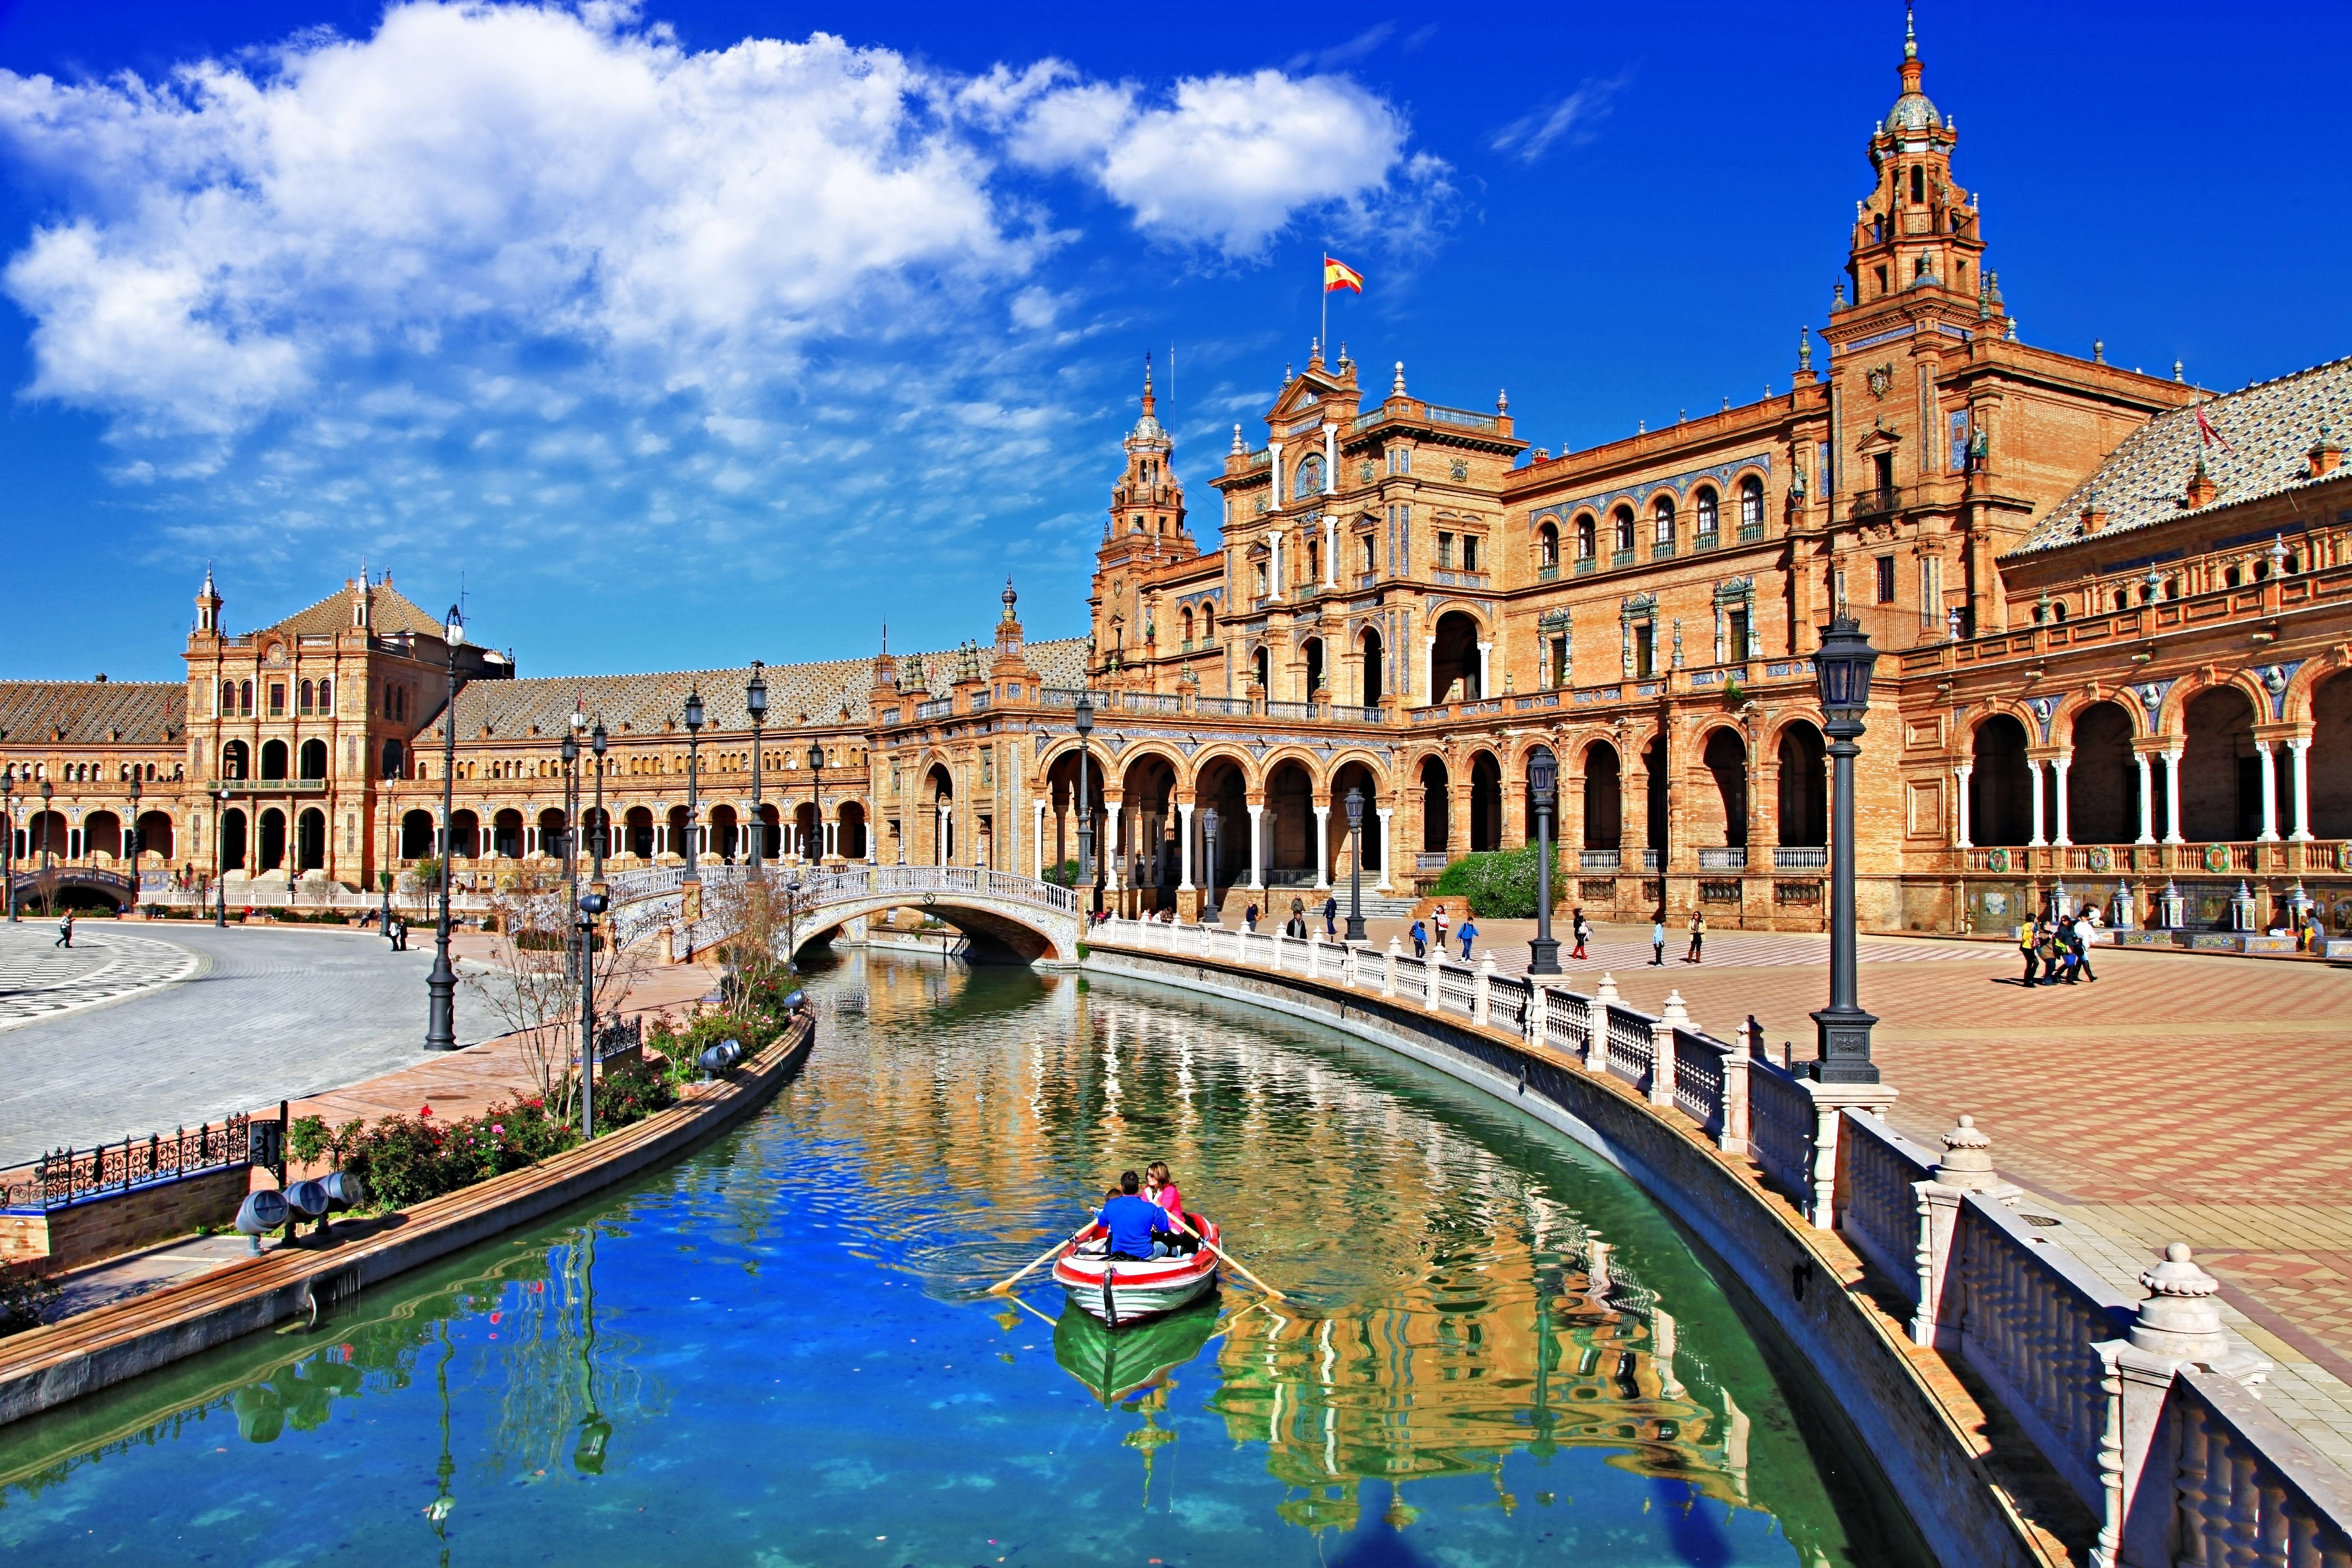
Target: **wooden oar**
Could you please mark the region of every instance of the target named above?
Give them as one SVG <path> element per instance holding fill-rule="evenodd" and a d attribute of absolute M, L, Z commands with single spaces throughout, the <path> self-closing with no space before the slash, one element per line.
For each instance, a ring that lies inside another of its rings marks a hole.
<path fill-rule="evenodd" d="M 1055 1258 L 1064 1248 L 1085 1235 L 1086 1231 L 1094 1227 L 1095 1222 L 1091 1218 L 1087 1225 L 1066 1240 L 1057 1242 L 1044 1254 L 1007 1279 L 990 1288 L 988 1294 L 1006 1294 L 1015 1283 L 1037 1268 Z"/>
<path fill-rule="evenodd" d="M 1232 1267 L 1272 1299 L 1278 1300 L 1287 1300 L 1284 1293 L 1265 1282 L 1237 1259 L 1190 1226 L 1181 1214 L 1177 1212 L 1171 1216 L 1181 1230 L 1193 1237 L 1215 1256 Z"/>

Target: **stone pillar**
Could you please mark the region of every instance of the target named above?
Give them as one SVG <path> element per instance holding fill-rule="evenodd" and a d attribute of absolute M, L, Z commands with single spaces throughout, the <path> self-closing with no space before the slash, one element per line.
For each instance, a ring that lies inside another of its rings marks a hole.
<path fill-rule="evenodd" d="M 1956 788 L 1955 809 L 1955 847 L 1963 850 L 1972 847 L 1969 817 L 1969 784 L 1973 770 L 1973 763 L 1961 763 L 1955 766 Z"/>
<path fill-rule="evenodd" d="M 2279 838 L 2277 815 L 2277 783 L 2271 745 L 2267 740 L 2257 738 L 2252 742 L 2258 759 L 2258 768 L 2261 777 L 2261 830 L 2258 836 L 2258 842 L 2276 842 Z"/>
<path fill-rule="evenodd" d="M 1338 458 L 1336 447 L 1337 426 L 1327 423 L 1322 427 L 1325 454 L 1323 496 L 1337 495 L 1337 474 Z"/>
<path fill-rule="evenodd" d="M 1449 860 L 1458 858 L 1468 851 L 1470 844 L 1472 794 L 1470 783 L 1466 777 L 1457 782 L 1449 782 L 1447 793 L 1448 828 L 1446 848 Z"/>
<path fill-rule="evenodd" d="M 1376 807 L 1380 838 L 1380 864 L 1374 887 L 1377 891 L 1386 892 L 1391 889 L 1391 826 L 1393 807 Z"/>
<path fill-rule="evenodd" d="M 2139 805 L 2139 828 L 2136 842 L 2142 845 L 2150 845 L 2157 842 L 2154 831 L 2152 773 L 2148 754 L 2138 752 L 2134 757 L 2137 773 Z"/>
<path fill-rule="evenodd" d="M 1248 816 L 1250 878 L 1248 886 L 1253 891 L 1264 889 L 1261 826 L 1264 806 L 1262 803 L 1248 803 L 1246 806 Z"/>
<path fill-rule="evenodd" d="M 1123 888 L 1122 872 L 1125 855 L 1120 841 L 1120 816 L 1123 801 L 1108 799 L 1104 802 L 1105 822 L 1103 832 L 1104 846 L 1102 850 L 1106 891 L 1116 892 Z"/>
<path fill-rule="evenodd" d="M 2307 768 L 2307 753 L 2312 741 L 2309 737 L 2292 738 L 2286 742 L 2291 758 L 2292 789 L 2294 831 L 2288 836 L 2293 842 L 2310 842 L 2314 837 L 2310 825 L 2309 792 Z"/>
<path fill-rule="evenodd" d="M 1324 587 L 1337 588 L 1337 517 L 1327 513 L 1324 521 Z"/>
<path fill-rule="evenodd" d="M 1483 700 L 1492 695 L 1492 688 L 1490 671 L 1490 657 L 1493 645 L 1490 641 L 1481 641 L 1476 644 L 1479 664 L 1478 697 Z"/>
<path fill-rule="evenodd" d="M 2179 823 L 2179 764 L 2183 752 L 2178 748 L 2163 752 L 2167 782 L 2167 828 L 2163 843 L 2176 845 L 2183 842 Z"/>
<path fill-rule="evenodd" d="M 935 834 L 935 865 L 945 867 L 948 863 L 950 814 L 952 805 L 943 802 L 937 806 L 937 825 Z"/>
<path fill-rule="evenodd" d="M 1187 802 L 1178 802 L 1180 822 L 1180 871 L 1179 892 L 1195 890 L 1192 878 L 1193 850 L 1192 846 L 1194 805 Z"/>
<path fill-rule="evenodd" d="M 2068 776 L 2071 765 L 2071 752 L 2061 752 L 2051 759 L 2055 826 L 2053 843 L 2059 847 L 2070 847 Z"/>
<path fill-rule="evenodd" d="M 2027 762 L 2030 775 L 2032 805 L 2030 847 L 2045 847 L 2047 843 L 2043 825 L 2044 821 L 2042 769 L 2040 760 L 2028 757 Z"/>
<path fill-rule="evenodd" d="M 1662 1014 L 1652 1025 L 1653 1045 L 1653 1065 L 1647 1098 L 1652 1106 L 1665 1109 L 1674 1107 L 1677 1076 L 1676 1027 L 1690 1026 L 1689 1015 L 1678 990 L 1673 990 L 1666 1000 Z"/>
<path fill-rule="evenodd" d="M 1990 1153 L 1991 1140 L 1975 1127 L 1972 1116 L 1962 1115 L 1942 1139 L 1946 1152 L 1930 1180 L 1915 1184 L 1919 1224 L 1914 1316 L 1909 1329 L 1914 1344 L 1951 1350 L 1959 1346 L 1965 1304 L 1964 1294 L 1949 1270 L 1961 1200 L 1971 1192 L 2003 1204 L 2012 1203 L 2021 1190 L 1997 1178 Z"/>
<path fill-rule="evenodd" d="M 1423 705 L 1433 704 L 1439 697 L 1434 688 L 1433 659 L 1433 647 L 1435 637 L 1433 632 L 1424 636 L 1421 667 L 1424 674 L 1422 700 Z M 1406 705 L 1411 706 L 1411 693 L 1406 693 Z"/>
<path fill-rule="evenodd" d="M 1318 803 L 1313 808 L 1316 823 L 1317 860 L 1315 887 L 1319 890 L 1328 890 L 1330 887 L 1328 858 L 1328 822 L 1329 805 Z"/>
<path fill-rule="evenodd" d="M 1045 818 L 1049 803 L 1041 798 L 1034 802 L 1035 855 L 1031 874 L 1041 880 L 1047 867 L 1045 848 Z"/>

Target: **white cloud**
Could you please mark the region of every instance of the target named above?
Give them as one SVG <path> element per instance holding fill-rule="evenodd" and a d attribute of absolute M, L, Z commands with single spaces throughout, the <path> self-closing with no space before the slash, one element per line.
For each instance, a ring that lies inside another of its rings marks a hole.
<path fill-rule="evenodd" d="M 1605 81 L 1588 79 L 1575 90 L 1546 107 L 1542 105 L 1497 132 L 1489 142 L 1492 150 L 1511 155 L 1531 164 L 1564 140 L 1570 148 L 1587 144 L 1596 138 L 1595 125 L 1609 115 L 1615 97 L 1631 80 L 1628 74 Z"/>

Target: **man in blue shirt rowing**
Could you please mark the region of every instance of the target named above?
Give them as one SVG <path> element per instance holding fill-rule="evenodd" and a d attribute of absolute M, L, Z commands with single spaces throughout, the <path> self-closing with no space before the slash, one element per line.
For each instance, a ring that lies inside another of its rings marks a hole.
<path fill-rule="evenodd" d="M 1138 1173 L 1129 1169 L 1119 1175 L 1118 1194 L 1105 1204 L 1097 1221 L 1108 1234 L 1110 1246 L 1109 1257 L 1115 1259 L 1141 1260 L 1169 1256 L 1180 1234 L 1167 1227 L 1167 1212 L 1158 1205 L 1139 1195 L 1140 1179 Z"/>

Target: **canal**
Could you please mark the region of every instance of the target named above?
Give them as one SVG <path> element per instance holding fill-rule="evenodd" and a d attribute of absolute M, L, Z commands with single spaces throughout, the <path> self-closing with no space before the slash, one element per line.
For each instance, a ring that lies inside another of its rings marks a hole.
<path fill-rule="evenodd" d="M 1566 1140 L 1454 1083 L 1316 1026 L 1141 984 L 851 954 L 815 973 L 823 1023 L 814 1056 L 763 1115 L 685 1161 L 551 1223 L 371 1290 L 316 1329 L 261 1334 L 0 1433 L 0 1547 L 13 1562 L 277 1563 L 851 1564 L 1891 1564 L 1921 1560 L 1898 1511 L 1686 1235 L 1625 1179 Z M 1176 1317 L 1113 1336 L 1064 1306 L 1041 1270 L 1014 1300 L 984 1290 L 1077 1225 L 1118 1171 L 1158 1158 L 1171 1164 L 1190 1206 L 1223 1221 L 1229 1247 L 1289 1298 L 1275 1303 L 1238 1285 Z"/>

